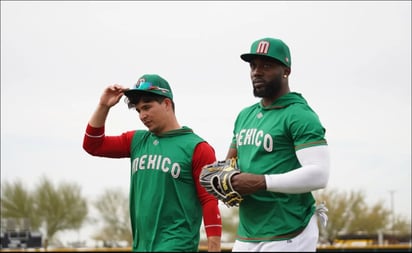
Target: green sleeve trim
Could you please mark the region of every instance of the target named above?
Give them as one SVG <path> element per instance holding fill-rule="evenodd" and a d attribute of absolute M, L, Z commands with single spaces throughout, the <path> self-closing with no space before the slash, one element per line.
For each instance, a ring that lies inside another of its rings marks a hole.
<path fill-rule="evenodd" d="M 295 146 L 295 150 L 299 150 L 305 148 L 314 146 L 327 145 L 327 141 L 325 140 L 321 140 L 319 141 L 311 142 L 302 144 Z"/>

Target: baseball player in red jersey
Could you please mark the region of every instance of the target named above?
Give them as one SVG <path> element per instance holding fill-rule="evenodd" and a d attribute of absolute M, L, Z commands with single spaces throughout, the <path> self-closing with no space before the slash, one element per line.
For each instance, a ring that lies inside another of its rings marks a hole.
<path fill-rule="evenodd" d="M 116 158 L 130 158 L 131 165 L 130 198 L 130 214 L 133 239 L 132 251 L 167 251 L 194 252 L 198 250 L 202 217 L 208 241 L 208 251 L 221 251 L 221 234 L 222 228 L 219 208 L 217 199 L 208 193 L 200 186 L 199 177 L 202 167 L 216 160 L 214 149 L 204 140 L 193 132 L 189 127 L 180 125 L 176 118 L 172 91 L 168 82 L 157 74 L 147 74 L 142 76 L 132 88 L 128 89 L 116 84 L 106 88 L 101 96 L 98 104 L 87 125 L 83 143 L 83 149 L 93 156 Z M 116 136 L 105 136 L 105 124 L 110 108 L 117 104 L 124 94 L 127 98 L 128 106 L 135 109 L 147 130 L 131 130 Z"/>

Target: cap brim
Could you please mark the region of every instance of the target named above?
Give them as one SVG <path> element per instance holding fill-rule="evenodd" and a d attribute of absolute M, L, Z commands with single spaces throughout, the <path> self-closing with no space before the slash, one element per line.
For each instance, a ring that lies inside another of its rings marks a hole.
<path fill-rule="evenodd" d="M 247 54 L 243 54 L 240 56 L 243 61 L 249 62 L 256 58 L 259 58 L 273 61 L 283 65 L 287 67 L 289 67 L 277 59 L 270 56 L 259 54 L 253 54 L 249 53 Z"/>
<path fill-rule="evenodd" d="M 144 90 L 131 89 L 129 90 L 124 91 L 124 95 L 128 97 L 128 98 L 133 97 L 140 96 L 144 94 L 148 94 L 152 93 L 152 92 Z"/>
<path fill-rule="evenodd" d="M 255 58 L 263 58 L 269 60 L 274 60 L 280 62 L 280 61 L 275 58 L 273 58 L 273 57 L 261 54 L 257 54 L 247 53 L 248 54 L 243 54 L 240 56 L 242 60 L 243 60 L 247 62 L 249 62 Z"/>
<path fill-rule="evenodd" d="M 129 98 L 130 101 L 132 97 L 134 99 L 144 95 L 151 95 L 164 96 L 164 97 L 172 99 L 171 95 L 165 94 L 156 90 L 143 90 L 135 89 L 132 89 L 124 91 L 124 95 Z"/>
<path fill-rule="evenodd" d="M 241 59 L 247 62 L 249 62 L 255 57 L 257 56 L 254 54 L 250 54 L 250 53 L 248 54 L 244 54 L 240 55 Z"/>

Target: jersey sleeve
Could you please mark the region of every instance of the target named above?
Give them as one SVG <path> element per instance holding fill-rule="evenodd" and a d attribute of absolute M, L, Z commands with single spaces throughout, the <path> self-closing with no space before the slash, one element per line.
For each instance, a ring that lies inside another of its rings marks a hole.
<path fill-rule="evenodd" d="M 304 148 L 322 145 L 327 145 L 327 142 L 325 138 L 325 134 L 326 130 L 322 125 L 317 114 L 313 110 L 308 107 L 297 107 L 291 114 L 289 119 L 290 133 L 294 143 L 296 151 Z"/>
<path fill-rule="evenodd" d="M 199 181 L 199 177 L 201 170 L 205 165 L 210 164 L 216 161 L 215 152 L 213 148 L 206 142 L 200 142 L 196 147 L 193 156 L 192 162 L 193 172 L 193 176 L 195 183 L 196 188 L 198 195 L 202 208 L 204 225 L 207 236 L 221 236 L 222 230 L 222 225 L 219 207 L 218 206 L 218 200 L 214 196 L 210 194 L 201 186 Z"/>
<path fill-rule="evenodd" d="M 134 133 L 136 131 L 129 131 L 122 134 L 118 136 L 106 136 L 104 127 L 97 128 L 93 127 L 88 124 L 84 135 L 83 142 L 83 149 L 88 153 L 94 156 L 98 156 L 112 158 L 121 158 L 130 157 L 130 147 Z"/>

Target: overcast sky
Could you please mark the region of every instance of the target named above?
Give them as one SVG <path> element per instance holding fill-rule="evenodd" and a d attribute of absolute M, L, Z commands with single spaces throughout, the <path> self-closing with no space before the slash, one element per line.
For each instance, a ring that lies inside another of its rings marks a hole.
<path fill-rule="evenodd" d="M 285 41 L 291 49 L 292 69 L 289 83 L 292 91 L 301 92 L 319 116 L 327 131 L 326 135 L 331 151 L 331 174 L 328 188 L 344 191 L 362 190 L 371 204 L 383 201 L 390 209 L 390 191 L 395 191 L 393 196 L 395 213 L 411 218 L 411 1 L 348 1 L 317 2 L 303 1 L 204 2 L 80 1 L 1 1 L 1 181 L 21 180 L 33 188 L 43 174 L 56 183 L 66 181 L 79 183 L 85 196 L 95 199 L 103 190 L 114 187 L 121 187 L 128 191 L 129 183 L 129 160 L 91 157 L 82 148 L 84 130 L 104 88 L 115 83 L 130 87 L 144 73 L 156 73 L 168 80 L 174 93 L 179 124 L 191 127 L 214 146 L 219 160 L 225 157 L 231 139 L 234 119 L 242 108 L 258 101 L 252 93 L 248 64 L 242 61 L 239 55 L 248 51 L 253 40 L 265 37 L 276 37 Z M 109 114 L 106 134 L 119 134 L 127 130 L 144 128 L 135 111 L 128 109 L 126 103 L 120 102 Z"/>

